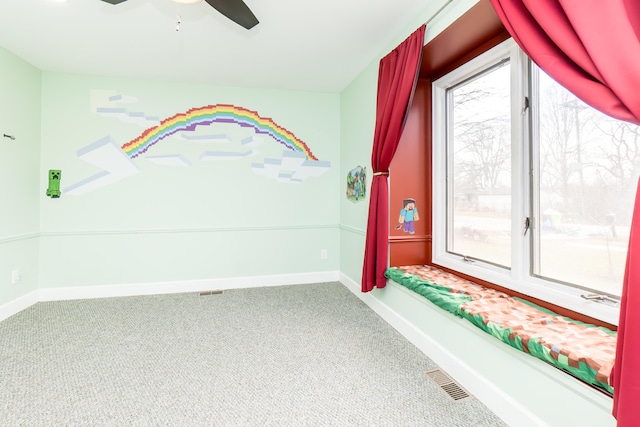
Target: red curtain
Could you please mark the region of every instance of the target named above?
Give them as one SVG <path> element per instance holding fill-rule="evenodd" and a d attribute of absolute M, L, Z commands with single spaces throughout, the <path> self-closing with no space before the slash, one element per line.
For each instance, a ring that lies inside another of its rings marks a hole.
<path fill-rule="evenodd" d="M 640 410 L 636 407 L 640 401 L 640 281 L 640 181 L 639 183 L 632 222 L 620 308 L 620 317 L 618 329 L 616 356 L 612 374 L 612 385 L 614 389 L 614 402 L 613 413 L 618 421 L 618 426 L 623 427 L 640 426 Z"/>
<path fill-rule="evenodd" d="M 370 194 L 370 201 L 362 279 L 362 292 L 370 292 L 374 287 L 383 288 L 386 284 L 385 271 L 387 266 L 388 248 L 388 170 L 398 145 L 409 109 L 417 80 L 424 40 L 426 25 L 423 25 L 380 61 L 379 69 L 375 129 L 372 156 L 373 177 Z"/>
<path fill-rule="evenodd" d="M 613 117 L 634 123 L 640 124 L 640 15 L 640 1 L 631 0 L 490 0 L 506 28 L 525 53 L 541 68 L 555 80 L 589 105 Z"/>
<path fill-rule="evenodd" d="M 532 60 L 549 75 L 589 105 L 613 117 L 640 125 L 640 0 L 490 0 L 504 25 L 519 45 Z M 617 418 L 619 427 L 640 427 L 640 411 L 636 406 L 640 399 L 640 193 L 637 198 L 632 225 L 620 311 L 615 365 L 613 374 L 614 400 L 613 414 Z"/>

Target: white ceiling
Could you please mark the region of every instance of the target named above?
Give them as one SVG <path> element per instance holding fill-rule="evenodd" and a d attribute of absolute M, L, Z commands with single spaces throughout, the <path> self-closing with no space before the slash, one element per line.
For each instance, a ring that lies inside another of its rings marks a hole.
<path fill-rule="evenodd" d="M 432 0 L 245 0 L 260 22 L 255 28 L 247 30 L 232 22 L 204 2 L 193 5 L 179 5 L 168 0 L 129 0 L 116 6 L 97 0 L 0 0 L 0 45 L 40 69 L 45 71 L 197 82 L 234 86 L 336 92 L 342 90 L 373 60 L 377 60 L 388 46 Z M 181 16 L 180 31 L 175 31 L 177 14 Z"/>

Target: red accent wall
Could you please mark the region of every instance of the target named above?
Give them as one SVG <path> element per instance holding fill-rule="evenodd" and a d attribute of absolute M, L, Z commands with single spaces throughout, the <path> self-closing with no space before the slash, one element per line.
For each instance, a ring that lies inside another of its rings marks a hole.
<path fill-rule="evenodd" d="M 426 251 L 430 247 L 431 229 L 430 183 L 424 178 L 429 175 L 428 152 L 430 148 L 426 142 L 428 132 L 426 116 L 431 114 L 431 89 L 429 80 L 419 79 L 409 113 L 398 148 L 390 167 L 390 198 L 389 202 L 390 214 L 390 265 L 424 264 L 430 261 L 431 257 Z M 419 220 L 414 223 L 415 234 L 410 234 L 396 228 L 404 199 L 411 198 L 416 200 L 415 204 L 419 215 Z"/>
<path fill-rule="evenodd" d="M 463 64 L 491 47 L 496 45 L 510 37 L 491 5 L 489 0 L 481 0 L 427 44 L 424 48 L 419 77 L 436 79 Z"/>

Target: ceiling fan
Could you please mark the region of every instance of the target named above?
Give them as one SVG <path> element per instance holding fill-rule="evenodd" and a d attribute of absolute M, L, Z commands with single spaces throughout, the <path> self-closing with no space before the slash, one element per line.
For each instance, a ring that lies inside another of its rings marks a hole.
<path fill-rule="evenodd" d="M 234 22 L 247 29 L 250 29 L 259 23 L 259 22 L 247 5 L 241 0 L 205 0 L 209 5 Z M 123 2 L 127 0 L 101 0 L 103 1 L 115 5 Z M 171 0 L 178 3 L 194 3 L 201 0 Z"/>

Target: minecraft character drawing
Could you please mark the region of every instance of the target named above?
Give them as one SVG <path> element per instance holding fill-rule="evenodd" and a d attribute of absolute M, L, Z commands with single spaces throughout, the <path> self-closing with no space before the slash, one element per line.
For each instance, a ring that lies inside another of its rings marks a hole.
<path fill-rule="evenodd" d="M 46 191 L 46 195 L 53 198 L 59 198 L 61 194 L 60 189 L 61 170 L 49 170 L 49 185 Z"/>
<path fill-rule="evenodd" d="M 360 198 L 362 190 L 362 183 L 359 174 L 356 174 L 355 179 L 355 195 L 356 201 Z"/>
<path fill-rule="evenodd" d="M 346 195 L 347 199 L 353 202 L 358 202 L 366 198 L 366 168 L 359 166 L 349 171 L 346 182 L 347 186 L 346 191 Z"/>
<path fill-rule="evenodd" d="M 403 207 L 400 212 L 400 215 L 398 220 L 399 224 L 396 228 L 398 231 L 402 226 L 404 232 L 408 232 L 410 234 L 415 234 L 414 222 L 419 220 L 419 216 L 417 207 L 415 205 L 415 200 L 411 198 L 403 199 Z"/>

